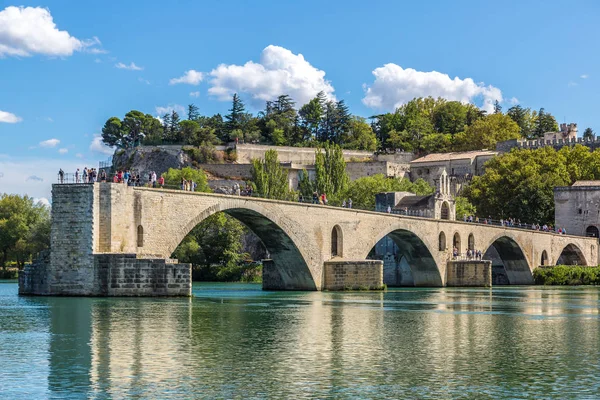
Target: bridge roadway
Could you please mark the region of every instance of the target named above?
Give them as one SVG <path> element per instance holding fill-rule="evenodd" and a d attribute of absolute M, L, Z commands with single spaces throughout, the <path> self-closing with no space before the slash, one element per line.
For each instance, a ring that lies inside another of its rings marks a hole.
<path fill-rule="evenodd" d="M 94 253 L 127 253 L 145 257 L 168 258 L 187 234 L 200 222 L 214 213 L 223 212 L 241 221 L 260 238 L 269 252 L 283 283 L 282 289 L 318 290 L 322 288 L 323 263 L 335 257 L 351 260 L 365 260 L 377 242 L 387 235 L 393 239 L 410 266 L 416 286 L 445 286 L 446 263 L 452 256 L 453 243 L 462 254 L 469 248 L 480 250 L 484 253 L 491 251 L 502 260 L 510 284 L 532 284 L 532 268 L 559 263 L 589 265 L 598 265 L 598 239 L 463 222 L 406 216 L 359 210 L 257 198 L 125 186 L 117 184 L 95 183 L 94 188 Z M 66 190 L 74 185 L 54 185 L 54 194 Z"/>

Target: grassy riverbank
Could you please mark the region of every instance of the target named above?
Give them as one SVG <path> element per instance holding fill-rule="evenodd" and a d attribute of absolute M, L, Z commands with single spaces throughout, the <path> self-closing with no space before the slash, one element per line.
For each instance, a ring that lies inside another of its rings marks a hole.
<path fill-rule="evenodd" d="M 560 266 L 537 268 L 533 271 L 534 282 L 539 285 L 600 285 L 600 267 L 574 266 L 570 266 L 560 265 Z"/>

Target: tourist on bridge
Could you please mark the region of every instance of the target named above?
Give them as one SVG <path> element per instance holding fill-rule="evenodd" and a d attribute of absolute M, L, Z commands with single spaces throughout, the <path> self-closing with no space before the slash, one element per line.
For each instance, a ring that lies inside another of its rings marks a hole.
<path fill-rule="evenodd" d="M 391 207 L 389 204 L 387 207 L 387 213 L 390 214 L 391 212 Z"/>
<path fill-rule="evenodd" d="M 158 179 L 158 184 L 159 184 L 162 189 L 164 185 L 164 177 L 161 175 Z"/>
<path fill-rule="evenodd" d="M 349 198 L 348 203 L 348 208 L 351 209 L 352 209 L 352 200 L 353 199 Z"/>
<path fill-rule="evenodd" d="M 88 172 L 87 167 L 84 167 L 83 172 L 83 183 L 88 183 Z"/>
<path fill-rule="evenodd" d="M 62 184 L 64 180 L 64 171 L 61 169 L 59 169 L 59 174 L 58 172 L 59 178 L 59 182 Z"/>
<path fill-rule="evenodd" d="M 342 203 L 342 208 L 346 208 L 346 200 L 344 199 Z"/>
<path fill-rule="evenodd" d="M 317 192 L 315 191 L 314 190 L 312 197 L 312 203 L 314 204 L 318 204 L 319 202 L 319 196 Z"/>
<path fill-rule="evenodd" d="M 79 169 L 78 167 L 75 173 L 75 177 L 76 183 L 80 183 L 79 178 L 80 180 L 79 176 L 80 177 Z"/>

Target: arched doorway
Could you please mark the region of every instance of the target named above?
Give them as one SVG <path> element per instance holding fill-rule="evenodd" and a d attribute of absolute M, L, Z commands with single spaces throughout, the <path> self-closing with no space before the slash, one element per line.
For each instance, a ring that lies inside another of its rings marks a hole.
<path fill-rule="evenodd" d="M 475 249 L 474 239 L 474 235 L 471 233 L 468 238 L 468 249 L 472 251 L 476 250 Z"/>
<path fill-rule="evenodd" d="M 586 232 L 586 236 L 589 237 L 593 237 L 598 238 L 599 236 L 599 231 L 597 227 L 592 225 L 591 225 L 587 227 Z"/>
<path fill-rule="evenodd" d="M 483 258 L 492 261 L 492 285 L 524 285 L 533 283 L 533 278 L 532 273 L 525 255 L 519 245 L 511 238 L 506 236 L 502 236 L 493 242 L 484 253 Z"/>
<path fill-rule="evenodd" d="M 548 261 L 548 256 L 546 251 L 544 250 L 541 255 L 541 266 L 545 266 L 549 264 Z"/>
<path fill-rule="evenodd" d="M 441 219 L 445 220 L 449 220 L 450 215 L 450 211 L 449 206 L 447 202 L 443 202 L 441 208 Z"/>
<path fill-rule="evenodd" d="M 461 253 L 461 241 L 460 236 L 458 232 L 456 232 L 453 237 L 453 248 L 455 248 L 460 256 Z"/>
<path fill-rule="evenodd" d="M 141 225 L 140 224 L 137 228 L 137 247 L 143 247 L 144 243 L 144 237 L 143 226 Z"/>
<path fill-rule="evenodd" d="M 442 230 L 439 235 L 439 251 L 445 251 L 446 249 L 446 237 L 444 232 Z"/>
<path fill-rule="evenodd" d="M 563 249 L 557 261 L 557 265 L 582 265 L 586 267 L 587 263 L 583 254 L 577 246 L 573 244 L 569 244 Z"/>
<path fill-rule="evenodd" d="M 341 229 L 339 225 L 335 225 L 332 230 L 331 237 L 331 254 L 332 258 L 337 256 L 342 257 L 342 244 L 343 246 L 342 239 L 342 233 Z"/>

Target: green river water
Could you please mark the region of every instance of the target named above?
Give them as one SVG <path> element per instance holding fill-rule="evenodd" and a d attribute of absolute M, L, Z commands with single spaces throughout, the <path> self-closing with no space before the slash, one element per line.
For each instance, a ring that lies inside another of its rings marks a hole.
<path fill-rule="evenodd" d="M 386 292 L 264 292 L 256 284 L 194 284 L 193 299 L 111 298 L 63 298 L 19 297 L 15 281 L 0 282 L 0 399 L 178 399 L 201 398 L 215 399 L 356 398 L 388 399 L 409 398 L 427 399 L 600 398 L 600 289 L 592 288 L 505 287 L 490 289 L 444 288 L 434 289 L 419 288 L 391 289 Z"/>

